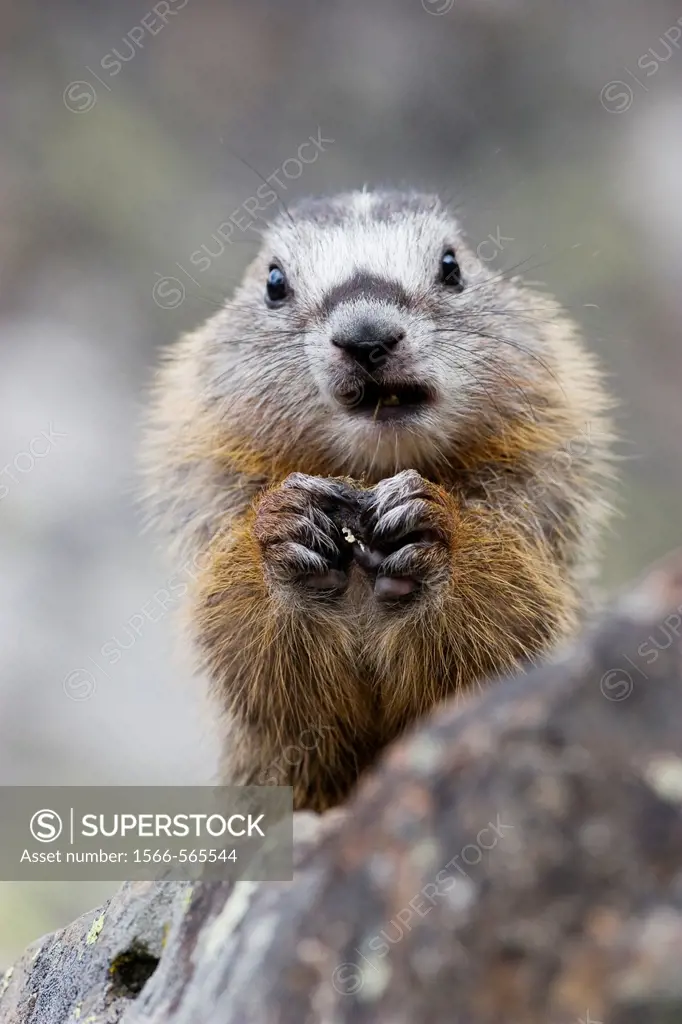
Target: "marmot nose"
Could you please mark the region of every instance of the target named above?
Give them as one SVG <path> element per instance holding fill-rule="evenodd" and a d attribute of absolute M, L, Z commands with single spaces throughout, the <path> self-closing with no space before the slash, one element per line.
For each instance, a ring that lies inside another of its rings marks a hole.
<path fill-rule="evenodd" d="M 339 331 L 331 339 L 333 345 L 344 350 L 349 356 L 366 369 L 370 370 L 380 368 L 388 359 L 393 351 L 405 336 L 405 331 L 401 329 L 389 329 L 373 323 L 365 323 L 347 331 Z"/>

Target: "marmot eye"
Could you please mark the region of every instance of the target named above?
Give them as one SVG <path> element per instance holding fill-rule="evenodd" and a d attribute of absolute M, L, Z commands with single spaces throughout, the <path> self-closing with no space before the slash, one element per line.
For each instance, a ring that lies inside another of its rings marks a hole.
<path fill-rule="evenodd" d="M 445 285 L 460 291 L 464 288 L 460 266 L 452 249 L 447 249 L 441 258 L 440 273 L 440 282 Z"/>
<path fill-rule="evenodd" d="M 268 302 L 273 303 L 278 303 L 282 301 L 287 297 L 289 291 L 286 278 L 282 270 L 278 266 L 272 265 L 269 270 L 266 286 L 266 294 Z"/>

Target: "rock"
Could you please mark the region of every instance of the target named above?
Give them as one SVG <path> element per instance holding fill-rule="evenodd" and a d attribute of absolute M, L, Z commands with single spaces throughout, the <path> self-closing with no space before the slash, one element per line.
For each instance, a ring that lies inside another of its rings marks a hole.
<path fill-rule="evenodd" d="M 125 1024 L 399 1024 L 418 1021 L 422 1024 L 588 1024 L 671 1024 L 682 1019 L 682 757 L 682 555 L 657 568 L 598 625 L 551 661 L 519 677 L 489 684 L 481 695 L 440 709 L 389 750 L 340 815 L 298 815 L 294 883 L 221 883 L 126 885 L 104 910 L 88 916 L 28 950 L 6 983 L 0 1006 L 2 1024 L 121 1021 Z"/>
<path fill-rule="evenodd" d="M 7 972 L 0 986 L 0 1021 L 4 1024 L 22 1024 L 29 1021 L 42 1024 L 117 1022 L 158 966 L 169 928 L 176 916 L 182 916 L 192 890 L 187 883 L 124 883 L 114 897 L 98 910 L 84 915 L 66 928 L 41 940 L 28 948 L 19 962 Z"/>

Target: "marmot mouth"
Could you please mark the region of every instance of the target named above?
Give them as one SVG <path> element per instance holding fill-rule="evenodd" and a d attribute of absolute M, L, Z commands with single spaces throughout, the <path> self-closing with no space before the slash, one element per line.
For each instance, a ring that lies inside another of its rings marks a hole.
<path fill-rule="evenodd" d="M 418 383 L 378 382 L 371 380 L 366 380 L 338 390 L 337 397 L 341 404 L 350 412 L 365 415 L 377 420 L 398 419 L 417 414 L 433 399 L 433 393 L 426 385 Z"/>

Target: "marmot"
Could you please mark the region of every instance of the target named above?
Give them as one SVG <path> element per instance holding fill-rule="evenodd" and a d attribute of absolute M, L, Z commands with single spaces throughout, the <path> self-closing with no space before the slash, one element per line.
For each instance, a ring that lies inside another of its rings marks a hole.
<path fill-rule="evenodd" d="M 223 781 L 242 785 L 276 781 L 293 786 L 295 807 L 322 810 L 344 800 L 360 773 L 389 741 L 438 701 L 523 664 L 572 632 L 586 603 L 596 564 L 596 543 L 608 510 L 606 487 L 611 439 L 610 404 L 596 363 L 555 301 L 486 266 L 466 244 L 455 218 L 437 197 L 413 193 L 366 191 L 301 202 L 271 224 L 235 295 L 207 323 L 171 348 L 156 380 L 145 451 L 152 514 L 199 567 L 188 613 L 191 631 L 225 718 Z"/>

